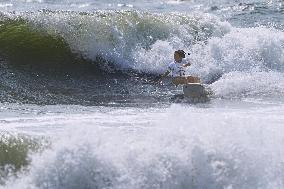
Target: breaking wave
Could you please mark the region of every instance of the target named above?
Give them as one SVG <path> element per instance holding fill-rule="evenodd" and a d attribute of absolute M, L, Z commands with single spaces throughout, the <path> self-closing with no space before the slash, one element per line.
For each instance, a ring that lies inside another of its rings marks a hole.
<path fill-rule="evenodd" d="M 17 51 L 16 46 L 21 45 L 20 49 L 28 49 L 22 56 L 29 56 L 29 53 L 41 52 L 46 53 L 48 58 L 56 58 L 57 54 L 62 59 L 68 58 L 71 48 L 71 52 L 90 60 L 95 61 L 100 57 L 108 62 L 111 62 L 116 69 L 133 69 L 133 70 L 154 72 L 160 69 L 163 63 L 160 58 L 156 60 L 157 64 L 147 68 L 151 61 L 147 60 L 142 61 L 139 56 L 143 51 L 148 50 L 159 41 L 163 41 L 169 44 L 167 51 L 161 54 L 152 53 L 156 57 L 158 56 L 167 58 L 172 57 L 172 50 L 176 48 L 183 48 L 191 45 L 198 41 L 203 41 L 212 36 L 221 36 L 226 30 L 226 24 L 222 23 L 215 17 L 207 15 L 163 14 L 159 14 L 135 11 L 100 11 L 93 13 L 41 11 L 33 13 L 26 13 L 15 15 L 8 15 L 13 20 L 20 19 L 24 20 L 25 24 L 11 26 L 2 32 L 3 39 L 5 35 L 6 44 L 17 44 L 9 48 L 13 50 Z M 28 25 L 30 30 L 26 29 Z M 45 56 L 41 54 L 37 56 Z M 10 33 L 9 29 L 13 30 Z"/>
<path fill-rule="evenodd" d="M 190 59 L 193 64 L 188 73 L 202 78 L 203 82 L 210 84 L 217 96 L 226 97 L 239 97 L 248 95 L 263 94 L 270 90 L 275 91 L 279 94 L 283 94 L 282 82 L 272 85 L 283 78 L 284 64 L 284 45 L 283 32 L 276 29 L 262 27 L 242 28 L 233 27 L 229 23 L 220 21 L 218 17 L 208 14 L 194 13 L 190 14 L 174 13 L 154 13 L 139 11 L 97 11 L 92 13 L 68 11 L 57 11 L 43 10 L 35 12 L 15 13 L 3 13 L 0 29 L 0 50 L 3 61 L 14 62 L 18 65 L 32 64 L 32 67 L 38 67 L 47 70 L 59 67 L 63 70 L 72 69 L 76 71 L 83 67 L 87 70 L 95 70 L 95 74 L 108 74 L 118 71 L 126 73 L 159 74 L 165 71 L 169 62 L 172 61 L 172 52 L 177 49 L 183 49 L 191 53 Z M 253 83 L 261 77 L 264 82 Z M 235 86 L 240 90 L 228 92 Z M 238 82 L 245 77 L 246 83 Z M 233 74 L 236 78 L 232 80 Z M 265 82 L 262 77 L 267 78 Z"/>
<path fill-rule="evenodd" d="M 208 40 L 206 44 L 195 44 L 192 49 L 193 59 L 197 65 L 195 70 L 206 81 L 210 82 L 210 80 L 217 81 L 211 85 L 218 96 L 227 97 L 236 97 L 262 95 L 272 96 L 274 95 L 278 96 L 284 93 L 283 87 L 284 79 L 284 32 L 273 29 L 260 27 L 256 28 L 232 28 L 231 31 L 222 37 L 214 37 Z"/>

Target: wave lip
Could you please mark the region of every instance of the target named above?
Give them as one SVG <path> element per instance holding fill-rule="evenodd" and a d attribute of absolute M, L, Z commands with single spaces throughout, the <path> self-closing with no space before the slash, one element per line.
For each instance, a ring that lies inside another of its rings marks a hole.
<path fill-rule="evenodd" d="M 41 60 L 51 60 L 48 62 L 75 61 L 73 57 L 77 57 L 96 62 L 102 67 L 107 69 L 111 67 L 119 70 L 130 69 L 141 72 L 152 73 L 161 72 L 164 65 L 171 61 L 173 49 L 192 45 L 197 41 L 205 40 L 212 36 L 220 36 L 227 32 L 227 26 L 212 15 L 167 13 L 153 13 L 138 11 L 99 11 L 92 13 L 44 10 L 35 12 L 11 14 L 5 15 L 10 20 L 3 22 L 2 30 L 0 34 L 1 44 L 0 49 L 11 57 L 17 57 L 21 60 L 27 58 Z M 160 41 L 167 44 L 166 51 L 160 55 L 156 54 L 155 49 L 158 45 Z M 150 54 L 157 58 L 155 61 L 150 59 Z"/>
<path fill-rule="evenodd" d="M 40 28 L 40 30 L 52 36 L 58 37 L 62 39 L 66 42 L 73 52 L 87 59 L 95 61 L 98 56 L 113 64 L 116 69 L 130 69 L 147 72 L 151 70 L 146 68 L 151 62 L 142 59 L 143 54 L 147 53 L 156 42 L 160 41 L 164 41 L 169 44 L 170 48 L 181 48 L 180 41 L 183 46 L 189 46 L 197 41 L 205 40 L 212 36 L 220 36 L 227 32 L 227 28 L 226 24 L 219 21 L 219 19 L 211 15 L 167 13 L 153 13 L 138 11 L 99 11 L 92 13 L 77 12 L 51 11 L 46 10 L 33 13 L 24 13 L 16 16 L 28 21 L 31 28 Z M 154 72 L 161 68 L 162 62 L 160 65 L 156 65 L 157 69 L 151 71 Z M 172 57 L 172 51 L 169 51 L 167 57 Z M 160 62 L 161 59 L 157 59 L 156 62 Z M 161 57 L 166 55 L 162 54 Z"/>

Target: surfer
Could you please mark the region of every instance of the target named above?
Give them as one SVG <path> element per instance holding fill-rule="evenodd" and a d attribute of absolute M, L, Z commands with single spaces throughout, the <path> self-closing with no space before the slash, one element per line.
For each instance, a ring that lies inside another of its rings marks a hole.
<path fill-rule="evenodd" d="M 178 50 L 174 52 L 174 61 L 169 64 L 168 66 L 168 70 L 163 74 L 159 76 L 159 78 L 158 82 L 160 82 L 167 76 L 171 73 L 172 78 L 173 76 L 172 82 L 175 86 L 182 85 L 190 83 L 200 83 L 200 79 L 197 77 L 190 76 L 186 76 L 185 71 L 186 67 L 190 66 L 192 64 L 189 62 L 186 63 L 183 59 L 185 58 L 185 54 L 187 54 L 182 50 Z"/>

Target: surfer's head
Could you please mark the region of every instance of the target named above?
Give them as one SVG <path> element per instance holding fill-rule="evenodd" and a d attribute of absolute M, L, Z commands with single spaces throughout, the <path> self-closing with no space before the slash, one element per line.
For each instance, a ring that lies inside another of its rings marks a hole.
<path fill-rule="evenodd" d="M 182 50 L 177 50 L 176 52 L 175 50 L 174 57 L 175 61 L 177 62 L 181 62 L 184 57 L 185 59 L 185 55 L 186 53 Z"/>

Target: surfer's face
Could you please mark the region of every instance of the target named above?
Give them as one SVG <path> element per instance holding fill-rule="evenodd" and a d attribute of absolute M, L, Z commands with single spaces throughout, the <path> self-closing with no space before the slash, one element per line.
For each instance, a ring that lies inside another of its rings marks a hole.
<path fill-rule="evenodd" d="M 177 53 L 174 53 L 174 60 L 177 62 L 181 62 L 182 61 L 182 57 Z"/>

